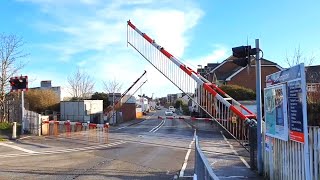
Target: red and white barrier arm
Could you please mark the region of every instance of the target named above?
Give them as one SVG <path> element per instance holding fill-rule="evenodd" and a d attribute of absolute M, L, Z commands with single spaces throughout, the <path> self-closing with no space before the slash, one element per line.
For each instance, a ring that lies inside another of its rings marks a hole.
<path fill-rule="evenodd" d="M 139 34 L 147 41 L 157 49 L 168 58 L 181 69 L 186 73 L 193 79 L 199 84 L 197 85 L 203 85 L 204 89 L 211 93 L 214 96 L 229 108 L 237 115 L 243 120 L 247 120 L 248 118 L 244 115 L 236 108 L 227 101 L 220 95 L 211 87 L 201 79 L 198 73 L 194 71 L 193 70 L 182 63 L 180 61 L 167 51 L 161 46 L 159 45 L 146 34 L 141 32 L 138 28 L 131 23 L 131 21 L 127 21 L 128 26 L 129 26 Z"/>

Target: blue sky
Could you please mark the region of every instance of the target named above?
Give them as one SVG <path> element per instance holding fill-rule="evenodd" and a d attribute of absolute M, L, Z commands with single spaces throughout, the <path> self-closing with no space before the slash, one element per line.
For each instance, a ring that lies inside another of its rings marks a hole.
<path fill-rule="evenodd" d="M 285 60 L 287 53 L 290 57 L 299 45 L 305 57 L 317 57 L 313 64 L 320 65 L 320 1 L 316 0 L 302 1 L 283 0 L 255 1 L 241 0 L 243 1 L 189 0 L 162 1 L 156 0 L 44 0 L 1 0 L 0 5 L 0 19 L 1 25 L 0 32 L 7 34 L 16 34 L 25 40 L 24 51 L 30 54 L 25 60 L 29 62 L 20 73 L 29 76 L 31 80 L 31 86 L 38 86 L 41 80 L 53 80 L 53 85 L 65 87 L 63 91 L 67 91 L 67 78 L 79 68 L 87 72 L 95 79 L 95 91 L 103 91 L 102 81 L 106 81 L 115 79 L 123 83 L 123 92 L 146 68 L 148 83 L 143 87 L 141 92 L 151 96 L 152 92 L 157 97 L 178 91 L 131 48 L 126 46 L 126 21 L 130 19 L 139 29 L 148 34 L 175 56 L 180 58 L 194 69 L 199 64 L 204 65 L 209 62 L 220 62 L 230 55 L 232 47 L 246 45 L 248 38 L 248 43 L 253 45 L 256 38 L 260 38 L 260 43 L 265 58 L 276 62 L 283 67 L 287 67 Z"/>

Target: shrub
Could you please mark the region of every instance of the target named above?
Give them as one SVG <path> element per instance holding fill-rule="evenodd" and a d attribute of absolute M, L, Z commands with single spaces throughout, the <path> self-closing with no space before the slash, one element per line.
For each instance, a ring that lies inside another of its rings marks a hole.
<path fill-rule="evenodd" d="M 223 85 L 219 87 L 230 96 L 236 100 L 255 100 L 256 98 L 256 93 L 252 90 L 241 86 L 235 85 Z"/>
<path fill-rule="evenodd" d="M 11 124 L 7 122 L 0 122 L 0 130 L 7 130 L 11 129 Z"/>
<path fill-rule="evenodd" d="M 59 99 L 55 92 L 51 90 L 29 90 L 26 94 L 25 99 L 29 106 L 28 110 L 34 111 L 38 113 L 44 112 L 46 110 L 51 110 L 55 111 L 59 110 Z"/>

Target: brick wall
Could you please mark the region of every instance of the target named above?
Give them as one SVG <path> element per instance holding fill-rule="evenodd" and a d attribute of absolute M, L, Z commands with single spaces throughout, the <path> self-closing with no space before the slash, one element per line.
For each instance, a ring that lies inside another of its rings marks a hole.
<path fill-rule="evenodd" d="M 243 70 L 235 76 L 229 81 L 228 80 L 227 84 L 239 85 L 253 90 L 254 92 L 256 89 L 256 73 L 255 66 L 251 66 L 248 73 L 248 71 L 247 68 Z M 279 71 L 281 70 L 274 66 L 266 66 L 268 67 L 262 66 L 261 69 L 261 85 L 262 89 L 266 87 L 265 86 L 266 76 Z"/>
<path fill-rule="evenodd" d="M 136 119 L 136 107 L 135 103 L 126 103 L 122 105 L 121 110 L 123 117 L 123 121 L 127 121 Z"/>

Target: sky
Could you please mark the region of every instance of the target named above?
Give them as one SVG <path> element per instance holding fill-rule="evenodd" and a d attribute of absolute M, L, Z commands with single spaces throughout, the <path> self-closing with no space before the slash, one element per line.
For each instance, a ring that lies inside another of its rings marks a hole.
<path fill-rule="evenodd" d="M 127 45 L 127 21 L 131 20 L 141 31 L 146 33 L 169 52 L 195 70 L 198 64 L 204 66 L 208 63 L 221 62 L 233 53 L 230 48 L 248 44 L 254 46 L 255 39 L 260 39 L 260 47 L 264 53 L 264 58 L 275 62 L 284 67 L 289 67 L 285 59 L 292 56 L 295 49 L 299 47 L 304 57 L 315 57 L 313 65 L 320 65 L 320 0 L 301 1 L 283 0 L 254 1 L 244 0 L 240 1 L 196 0 L 59 0 L 0 0 L 0 33 L 16 35 L 23 38 L 24 44 L 23 51 L 29 55 L 20 61 L 27 62 L 19 74 L 28 75 L 31 87 L 39 86 L 41 80 L 52 80 L 52 86 L 63 86 L 64 96 L 68 96 L 67 91 L 68 87 L 67 78 L 79 69 L 89 74 L 95 83 L 95 91 L 104 92 L 103 81 L 110 81 L 115 80 L 121 83 L 123 92 L 147 69 L 147 75 L 140 81 L 148 80 L 139 92 L 149 96 L 162 97 L 170 93 L 178 93 L 178 90 L 131 47 Z"/>

